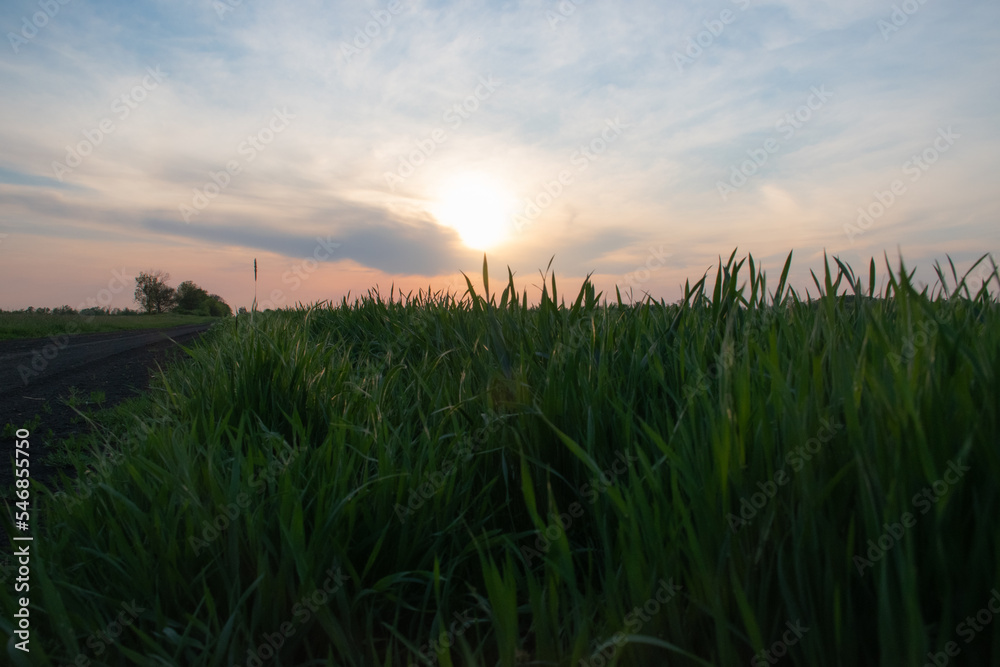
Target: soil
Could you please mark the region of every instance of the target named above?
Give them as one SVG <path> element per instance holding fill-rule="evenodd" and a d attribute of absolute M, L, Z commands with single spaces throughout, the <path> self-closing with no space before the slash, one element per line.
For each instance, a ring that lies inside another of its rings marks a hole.
<path fill-rule="evenodd" d="M 167 329 L 55 336 L 47 338 L 0 341 L 0 422 L 9 426 L 0 444 L 0 489 L 14 489 L 14 439 L 9 431 L 24 428 L 30 428 L 30 476 L 48 486 L 57 476 L 58 468 L 46 463 L 46 451 L 53 444 L 72 435 L 84 432 L 90 427 L 66 402 L 74 391 L 79 401 L 87 401 L 93 392 L 101 392 L 105 396 L 100 408 L 112 407 L 147 390 L 153 373 L 159 368 L 185 357 L 182 345 L 189 344 L 210 326 L 202 323 Z M 29 426 L 38 415 L 41 421 L 34 427 Z"/>

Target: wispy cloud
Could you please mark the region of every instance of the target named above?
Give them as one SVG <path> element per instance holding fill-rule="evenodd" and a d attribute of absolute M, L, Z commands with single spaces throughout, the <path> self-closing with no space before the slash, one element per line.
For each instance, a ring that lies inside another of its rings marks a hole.
<path fill-rule="evenodd" d="M 970 1 L 924 3 L 888 36 L 880 21 L 892 21 L 893 3 L 726 0 L 669 4 L 632 0 L 619 3 L 374 1 L 334 8 L 317 1 L 292 5 L 188 2 L 136 6 L 118 2 L 66 3 L 34 37 L 0 54 L 0 85 L 11 94 L 0 113 L 0 231 L 20 237 L 29 257 L 4 262 L 0 279 L 24 269 L 54 239 L 101 238 L 109 255 L 118 244 L 169 270 L 190 242 L 224 252 L 264 250 L 291 258 L 308 255 L 315 235 L 336 235 L 343 253 L 335 260 L 385 282 L 450 275 L 474 266 L 481 253 L 463 247 L 455 231 L 434 221 L 433 210 L 444 183 L 465 172 L 488 173 L 519 203 L 535 198 L 613 118 L 628 128 L 524 229 L 509 228 L 507 241 L 488 252 L 498 263 L 532 275 L 554 254 L 570 276 L 615 276 L 631 270 L 650 244 L 668 241 L 676 258 L 643 287 L 673 299 L 676 285 L 737 245 L 760 256 L 782 256 L 795 246 L 803 257 L 821 256 L 824 248 L 860 262 L 899 247 L 912 263 L 930 265 L 944 237 L 955 254 L 997 249 L 997 204 L 987 180 L 995 173 L 1000 97 L 996 76 L 1000 6 Z M 849 244 L 842 225 L 946 124 L 968 136 L 870 232 Z M 718 184 L 771 137 L 781 145 L 723 202 Z M 240 146 L 264 129 L 277 108 L 295 116 L 251 161 Z M 789 136 L 778 124 L 822 85 L 833 95 Z M 390 187 L 385 176 L 437 131 L 445 136 L 406 178 Z M 38 6 L 19 0 L 0 10 L 0 28 L 15 34 Z M 213 194 L 211 203 L 185 222 L 181 208 L 200 192 Z M 241 168 L 216 195 L 205 187 L 234 160 Z M 59 296 L 29 289 L 20 301 L 58 302 Z M 54 166 L 81 149 L 89 152 L 67 173 Z M 481 95 L 483 78 L 500 82 L 489 95 Z M 699 54 L 679 68 L 676 55 L 689 52 Z M 220 272 L 216 279 L 223 293 L 232 279 Z"/>

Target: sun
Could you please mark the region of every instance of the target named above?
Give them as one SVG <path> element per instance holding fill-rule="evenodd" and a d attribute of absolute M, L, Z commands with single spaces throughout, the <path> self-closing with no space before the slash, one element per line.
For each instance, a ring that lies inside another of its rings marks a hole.
<path fill-rule="evenodd" d="M 485 250 L 502 242 L 507 234 L 513 201 L 498 180 L 485 174 L 471 173 L 452 178 L 444 183 L 436 202 L 431 206 L 431 212 L 438 222 L 455 230 L 465 245 L 476 250 Z"/>

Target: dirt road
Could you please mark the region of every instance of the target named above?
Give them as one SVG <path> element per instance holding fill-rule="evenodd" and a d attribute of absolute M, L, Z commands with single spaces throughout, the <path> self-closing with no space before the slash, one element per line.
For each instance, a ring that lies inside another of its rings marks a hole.
<path fill-rule="evenodd" d="M 44 463 L 46 445 L 86 428 L 79 420 L 77 413 L 64 402 L 74 387 L 76 395 L 85 400 L 94 392 L 103 392 L 105 399 L 101 407 L 110 407 L 147 389 L 151 372 L 168 362 L 182 357 L 183 351 L 179 345 L 189 344 L 211 325 L 199 324 L 163 329 L 86 334 L 36 339 L 0 341 L 0 424 L 10 424 L 15 429 L 26 427 L 39 414 L 41 422 L 31 429 L 31 476 L 44 482 L 52 478 L 56 470 Z M 0 488 L 10 489 L 14 479 L 12 465 L 14 438 L 5 436 L 0 441 Z"/>

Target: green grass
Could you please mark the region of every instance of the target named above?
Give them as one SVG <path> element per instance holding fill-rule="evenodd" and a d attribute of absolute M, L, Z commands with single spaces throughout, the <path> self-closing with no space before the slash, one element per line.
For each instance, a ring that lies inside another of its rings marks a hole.
<path fill-rule="evenodd" d="M 51 447 L 46 460 L 48 464 L 69 470 L 87 469 L 106 458 L 109 447 L 113 450 L 121 447 L 116 434 L 126 434 L 142 419 L 151 417 L 155 409 L 154 404 L 148 395 L 135 396 L 110 407 L 104 407 L 105 397 L 103 392 L 93 392 L 88 396 L 81 396 L 71 388 L 70 395 L 65 401 L 80 413 L 75 419 L 80 425 L 79 431 Z"/>
<path fill-rule="evenodd" d="M 69 333 L 86 333 L 171 327 L 189 324 L 197 324 L 217 321 L 219 318 L 203 316 L 169 314 L 149 315 L 63 315 L 14 312 L 0 312 L 0 340 L 28 338 L 38 338 Z"/>
<path fill-rule="evenodd" d="M 998 664 L 1000 621 L 983 626 L 968 642 L 959 624 L 985 607 L 1000 580 L 1000 449 L 1000 307 L 984 285 L 969 285 L 939 269 L 939 286 L 916 291 L 905 268 L 887 273 L 885 293 L 877 294 L 874 261 L 863 280 L 835 261 L 815 277 L 821 299 L 806 302 L 785 285 L 791 256 L 774 286 L 751 258 L 737 262 L 734 253 L 715 275 L 687 286 L 680 304 L 604 302 L 588 282 L 568 306 L 546 275 L 539 307 L 528 308 L 511 275 L 500 293 L 471 284 L 464 295 L 379 296 L 224 321 L 197 344 L 188 363 L 167 369 L 144 410 L 108 429 L 108 444 L 119 453 L 91 481 L 55 494 L 37 487 L 31 593 L 32 665 L 71 663 L 80 653 L 93 664 L 244 666 L 269 639 L 280 648 L 260 655 L 267 665 L 641 665 L 748 665 L 758 652 L 793 638 L 782 665 L 920 665 L 955 641 L 961 664 Z M 0 629 L 11 633 L 16 594 L 0 586 Z M 118 618 L 129 621 L 115 641 L 103 634 Z M 859 564 L 880 538 L 886 549 Z"/>

